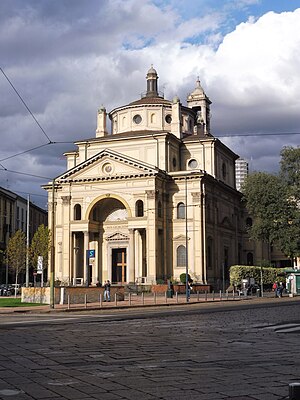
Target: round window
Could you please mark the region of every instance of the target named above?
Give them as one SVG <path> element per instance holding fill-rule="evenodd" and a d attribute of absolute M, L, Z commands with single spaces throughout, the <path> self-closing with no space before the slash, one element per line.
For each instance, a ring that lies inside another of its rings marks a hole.
<path fill-rule="evenodd" d="M 142 118 L 141 115 L 138 114 L 134 116 L 133 119 L 134 123 L 136 124 L 140 124 L 142 122 Z"/>
<path fill-rule="evenodd" d="M 198 163 L 197 160 L 193 159 L 191 159 L 190 161 L 189 159 L 188 166 L 190 169 L 194 169 L 198 167 Z"/>
<path fill-rule="evenodd" d="M 172 117 L 169 113 L 167 116 L 166 114 L 165 120 L 169 125 L 172 121 Z"/>
<path fill-rule="evenodd" d="M 109 174 L 112 172 L 112 168 L 113 169 L 111 164 L 107 163 L 105 164 L 104 165 L 102 169 L 104 173 Z"/>

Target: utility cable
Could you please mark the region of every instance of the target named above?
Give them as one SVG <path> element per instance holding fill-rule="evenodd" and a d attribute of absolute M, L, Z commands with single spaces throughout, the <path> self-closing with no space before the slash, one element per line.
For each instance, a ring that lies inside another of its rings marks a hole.
<path fill-rule="evenodd" d="M 0 66 L 0 69 L 2 73 L 19 98 L 23 104 L 34 120 L 50 143 L 52 143 L 51 139 L 49 137 L 36 118 L 21 96 L 13 84 L 5 73 L 3 69 Z"/>
<path fill-rule="evenodd" d="M 0 159 L 0 162 L 5 161 L 20 155 L 28 153 L 34 150 L 39 149 L 46 146 L 53 144 L 54 144 L 54 142 L 50 142 L 48 143 L 31 148 L 23 151 L 19 153 L 17 153 L 2 159 Z M 4 168 L 5 170 L 5 167 Z"/>
<path fill-rule="evenodd" d="M 21 172 L 8 169 L 4 168 L 5 169 L 0 170 L 0 172 L 3 171 L 17 174 L 33 177 L 39 178 L 47 180 L 52 180 L 52 178 L 47 177 L 33 174 Z"/>

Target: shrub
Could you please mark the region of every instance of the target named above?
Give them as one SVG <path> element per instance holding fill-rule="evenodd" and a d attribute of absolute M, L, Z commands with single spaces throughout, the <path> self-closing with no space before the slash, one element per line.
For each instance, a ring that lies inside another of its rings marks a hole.
<path fill-rule="evenodd" d="M 250 266 L 236 265 L 230 267 L 230 285 L 236 285 L 241 284 L 242 279 L 254 278 L 256 282 L 260 282 L 261 278 L 261 271 L 262 273 L 263 283 L 266 285 L 272 285 L 275 281 L 279 280 L 281 281 L 285 281 L 284 272 L 284 268 L 262 267 L 254 266 Z"/>
<path fill-rule="evenodd" d="M 186 273 L 182 273 L 181 275 L 180 273 L 180 282 L 185 283 L 186 283 Z M 188 282 L 192 282 L 194 280 L 192 280 L 190 275 L 188 273 Z"/>

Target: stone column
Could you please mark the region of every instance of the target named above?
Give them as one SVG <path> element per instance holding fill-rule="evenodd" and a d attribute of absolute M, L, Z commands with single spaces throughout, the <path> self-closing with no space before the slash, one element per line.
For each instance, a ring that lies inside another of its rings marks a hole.
<path fill-rule="evenodd" d="M 202 230 L 201 204 L 201 192 L 196 192 L 192 193 L 191 192 L 193 204 L 193 232 L 190 234 L 193 238 L 193 245 L 194 243 L 193 250 L 194 250 L 191 259 L 195 260 L 194 261 L 194 271 L 195 275 L 199 276 L 201 282 L 203 282 L 202 258 L 203 249 Z"/>
<path fill-rule="evenodd" d="M 134 239 L 135 229 L 129 229 L 129 264 L 127 259 L 128 276 L 127 274 L 129 282 L 135 282 L 135 241 Z"/>
<path fill-rule="evenodd" d="M 71 261 L 70 257 L 71 251 L 71 244 L 70 221 L 70 215 L 71 195 L 61 196 L 62 202 L 62 236 L 61 253 L 60 266 L 62 270 L 62 275 L 64 280 L 71 280 Z"/>
<path fill-rule="evenodd" d="M 84 283 L 88 282 L 87 281 L 88 276 L 87 275 L 87 250 L 89 250 L 89 233 L 90 232 L 86 231 L 84 233 L 84 269 L 83 267 L 84 273 Z"/>
<path fill-rule="evenodd" d="M 147 237 L 146 236 L 147 244 L 147 280 L 156 282 L 157 260 L 157 238 L 156 215 L 156 192 L 157 191 L 153 190 L 146 191 L 147 197 L 147 209 L 149 210 L 147 214 L 147 229 L 146 233 Z"/>

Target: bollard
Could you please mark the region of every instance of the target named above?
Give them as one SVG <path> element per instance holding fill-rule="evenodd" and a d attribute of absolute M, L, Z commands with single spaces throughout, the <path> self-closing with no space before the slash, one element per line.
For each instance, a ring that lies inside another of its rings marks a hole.
<path fill-rule="evenodd" d="M 212 299 L 214 302 L 214 297 L 215 293 L 213 289 L 212 294 Z"/>
<path fill-rule="evenodd" d="M 289 400 L 300 400 L 300 383 L 292 383 L 290 384 L 289 385 Z"/>
<path fill-rule="evenodd" d="M 233 289 L 233 301 L 235 298 L 235 291 Z"/>
<path fill-rule="evenodd" d="M 117 306 L 117 291 L 115 294 L 115 306 Z"/>
<path fill-rule="evenodd" d="M 167 290 L 165 293 L 165 302 L 167 305 Z"/>
<path fill-rule="evenodd" d="M 176 303 L 178 303 L 178 292 L 176 290 Z"/>
<path fill-rule="evenodd" d="M 222 291 L 220 289 L 220 302 L 222 299 Z"/>
<path fill-rule="evenodd" d="M 102 308 L 102 295 L 100 292 L 99 299 L 99 307 Z"/>
<path fill-rule="evenodd" d="M 85 308 L 87 308 L 87 294 L 85 294 L 84 298 L 85 304 Z"/>
<path fill-rule="evenodd" d="M 205 289 L 205 300 L 207 303 L 207 291 Z"/>
<path fill-rule="evenodd" d="M 70 309 L 70 295 L 68 295 L 67 298 L 68 305 L 68 309 Z"/>
<path fill-rule="evenodd" d="M 156 304 L 156 292 L 154 292 L 154 304 Z"/>
<path fill-rule="evenodd" d="M 197 302 L 199 302 L 199 291 L 197 291 Z"/>
<path fill-rule="evenodd" d="M 144 292 L 142 292 L 142 305 L 144 305 Z"/>
<path fill-rule="evenodd" d="M 131 306 L 131 293 L 129 293 L 129 306 Z"/>

